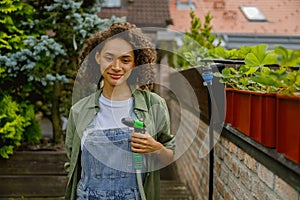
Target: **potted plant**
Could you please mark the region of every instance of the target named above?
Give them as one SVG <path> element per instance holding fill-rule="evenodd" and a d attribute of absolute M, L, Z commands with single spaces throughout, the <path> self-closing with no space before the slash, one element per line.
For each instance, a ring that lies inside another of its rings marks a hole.
<path fill-rule="evenodd" d="M 199 33 L 191 30 L 192 35 L 186 39 L 186 45 L 179 49 L 179 55 L 183 55 L 184 59 L 189 66 L 196 66 L 203 65 L 202 61 L 211 59 L 212 62 L 220 62 L 224 63 L 225 59 L 235 60 L 240 59 L 244 60 L 244 64 L 227 65 L 221 73 L 217 72 L 213 75 L 220 78 L 222 82 L 226 84 L 226 116 L 225 121 L 233 126 L 242 132 L 265 146 L 273 148 L 277 146 L 277 151 L 284 154 L 289 158 L 297 162 L 300 160 L 300 132 L 298 126 L 294 128 L 297 123 L 292 120 L 297 119 L 297 115 L 300 111 L 297 94 L 300 90 L 299 84 L 300 80 L 299 75 L 299 70 L 292 68 L 300 65 L 300 50 L 288 50 L 282 46 L 277 46 L 272 50 L 268 50 L 268 46 L 264 44 L 251 47 L 243 46 L 238 49 L 234 49 L 228 50 L 220 46 L 214 46 L 208 47 L 204 45 L 200 46 L 196 43 Z M 196 23 L 191 26 L 195 28 Z M 290 108 L 285 108 L 285 106 L 290 106 Z"/>
<path fill-rule="evenodd" d="M 276 96 L 272 87 L 267 87 L 253 79 L 257 73 L 263 74 L 271 69 L 265 66 L 266 64 L 275 63 L 276 58 L 273 52 L 267 50 L 268 46 L 263 44 L 257 46 L 252 47 L 250 52 L 249 50 L 245 57 L 245 64 L 237 67 L 228 67 L 223 70 L 222 73 L 215 73 L 215 76 L 222 78 L 222 82 L 226 84 L 227 87 L 226 92 L 227 105 L 226 122 L 232 124 L 232 126 L 267 147 L 275 147 L 275 110 Z M 244 48 L 242 52 L 246 52 Z"/>
<path fill-rule="evenodd" d="M 245 58 L 246 66 L 241 66 L 238 70 L 234 68 L 224 69 L 221 75 L 217 74 L 215 75 L 222 77 L 224 82 L 236 90 L 227 89 L 228 99 L 227 106 L 229 111 L 235 111 L 228 114 L 226 120 L 239 130 L 265 146 L 270 147 L 276 147 L 277 152 L 282 153 L 288 158 L 300 164 L 300 127 L 295 125 L 298 121 L 298 116 L 300 112 L 300 68 L 295 68 L 300 62 L 300 51 L 296 51 L 288 50 L 284 47 L 276 46 L 274 50 L 269 52 L 271 58 L 263 65 L 259 65 L 257 57 L 250 53 Z M 274 63 L 274 59 L 273 55 L 275 55 L 277 67 L 266 67 L 266 64 Z M 260 66 L 257 69 L 256 65 Z"/>
<path fill-rule="evenodd" d="M 283 153 L 287 157 L 295 162 L 300 163 L 300 127 L 294 125 L 298 123 L 298 116 L 300 112 L 300 69 L 296 67 L 300 62 L 300 51 L 287 50 L 287 49 L 283 47 L 277 46 L 274 50 L 277 56 L 277 63 L 279 64 L 280 68 L 276 70 L 267 70 L 263 72 L 256 72 L 256 76 L 252 78 L 252 80 L 268 88 L 273 91 L 276 91 L 276 148 L 278 152 Z"/>

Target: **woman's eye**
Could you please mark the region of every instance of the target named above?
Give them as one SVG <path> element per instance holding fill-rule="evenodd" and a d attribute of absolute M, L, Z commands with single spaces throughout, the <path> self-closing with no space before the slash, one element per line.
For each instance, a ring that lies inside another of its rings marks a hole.
<path fill-rule="evenodd" d="M 125 63 L 130 63 L 131 61 L 131 59 L 123 59 L 122 62 Z"/>
<path fill-rule="evenodd" d="M 111 57 L 106 57 L 104 58 L 108 61 L 112 61 L 114 59 Z"/>

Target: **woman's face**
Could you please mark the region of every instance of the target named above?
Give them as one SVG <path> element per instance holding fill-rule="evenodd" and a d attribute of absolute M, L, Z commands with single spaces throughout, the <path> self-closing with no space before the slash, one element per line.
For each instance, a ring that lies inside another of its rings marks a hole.
<path fill-rule="evenodd" d="M 96 53 L 95 57 L 98 64 L 100 64 L 100 69 L 104 80 L 104 84 L 108 84 L 112 86 L 118 86 L 126 83 L 126 81 L 135 65 L 134 64 L 134 53 L 132 48 L 130 44 L 124 40 L 120 38 L 116 38 L 106 42 L 101 51 Z"/>

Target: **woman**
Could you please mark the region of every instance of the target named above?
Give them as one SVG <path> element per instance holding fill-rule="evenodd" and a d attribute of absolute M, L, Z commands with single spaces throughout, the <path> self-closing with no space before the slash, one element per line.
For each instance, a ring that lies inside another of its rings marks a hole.
<path fill-rule="evenodd" d="M 150 42 L 134 24 L 126 23 L 115 23 L 105 30 L 95 34 L 88 40 L 81 57 L 84 62 L 88 59 L 88 63 L 85 72 L 91 80 L 97 83 L 98 89 L 95 93 L 80 100 L 71 108 L 66 135 L 66 143 L 67 155 L 71 162 L 67 166 L 69 179 L 66 192 L 66 199 L 140 199 L 142 190 L 138 187 L 133 167 L 133 159 L 132 152 L 143 154 L 143 187 L 147 200 L 159 200 L 159 182 L 160 178 L 159 169 L 173 161 L 174 138 L 170 133 L 169 115 L 165 101 L 157 95 L 147 90 L 154 78 L 154 66 L 156 59 L 156 53 Z M 133 132 L 120 121 L 125 117 L 129 117 L 143 122 L 146 127 L 146 134 Z"/>

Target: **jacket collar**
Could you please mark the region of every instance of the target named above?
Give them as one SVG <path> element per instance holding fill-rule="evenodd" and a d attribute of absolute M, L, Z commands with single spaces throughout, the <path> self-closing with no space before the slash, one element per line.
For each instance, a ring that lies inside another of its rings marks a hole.
<path fill-rule="evenodd" d="M 134 109 L 136 109 L 144 111 L 148 111 L 148 108 L 143 94 L 141 93 L 144 92 L 138 89 L 132 85 L 129 86 L 134 99 Z M 102 92 L 102 88 L 100 88 L 93 94 L 94 98 L 93 99 L 94 102 L 90 104 L 91 105 L 87 107 L 90 109 L 100 109 L 99 102 L 99 98 Z"/>

